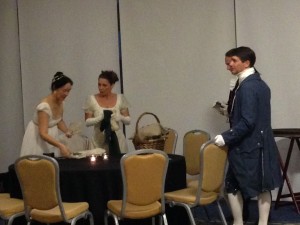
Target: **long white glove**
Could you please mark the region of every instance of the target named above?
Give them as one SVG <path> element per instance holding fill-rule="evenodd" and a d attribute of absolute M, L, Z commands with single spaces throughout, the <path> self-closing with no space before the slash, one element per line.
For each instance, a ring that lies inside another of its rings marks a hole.
<path fill-rule="evenodd" d="M 111 118 L 118 122 L 121 121 L 124 123 L 122 124 L 129 125 L 131 121 L 131 120 L 130 116 L 124 116 L 120 114 L 114 113 L 111 115 Z"/>
<path fill-rule="evenodd" d="M 223 135 L 217 135 L 216 137 L 215 135 L 214 142 L 216 145 L 221 147 L 225 145 L 225 142 L 222 136 Z"/>
<path fill-rule="evenodd" d="M 102 119 L 103 121 L 104 116 L 102 113 L 101 115 L 97 117 L 91 118 L 86 119 L 86 120 L 85 122 L 87 127 L 92 126 L 98 124 Z"/>

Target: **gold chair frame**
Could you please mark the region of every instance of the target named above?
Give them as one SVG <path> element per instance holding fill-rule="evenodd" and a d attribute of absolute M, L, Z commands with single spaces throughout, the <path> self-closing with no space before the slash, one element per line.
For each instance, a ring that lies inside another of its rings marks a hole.
<path fill-rule="evenodd" d="M 184 207 L 189 217 L 190 221 L 192 225 L 196 225 L 191 209 L 197 206 L 203 206 L 211 204 L 216 201 L 219 213 L 222 221 L 224 225 L 227 225 L 227 223 L 221 206 L 219 201 L 221 197 L 220 195 L 223 187 L 227 160 L 227 151 L 228 151 L 226 147 L 219 147 L 215 145 L 213 139 L 203 144 L 200 150 L 200 174 L 197 187 L 194 186 L 185 188 L 180 190 L 165 193 L 166 202 L 172 207 L 176 205 Z"/>
<path fill-rule="evenodd" d="M 120 220 L 125 219 L 141 219 L 152 218 L 152 223 L 155 223 L 155 216 L 159 216 L 161 225 L 164 221 L 164 225 L 168 225 L 168 224 L 165 212 L 165 201 L 164 194 L 165 182 L 169 159 L 166 153 L 160 150 L 148 149 L 142 149 L 137 151 L 129 152 L 123 156 L 120 161 L 123 184 L 123 196 L 122 200 L 110 200 L 107 204 L 107 210 L 104 215 L 105 219 L 105 225 L 108 225 L 108 217 L 113 217 L 115 224 L 118 225 Z M 148 184 L 152 187 L 145 188 Z M 156 161 L 156 165 L 152 163 Z"/>
<path fill-rule="evenodd" d="M 174 154 L 175 152 L 178 138 L 178 134 L 177 131 L 171 128 L 166 128 L 168 132 L 168 135 L 167 133 L 164 147 L 164 152 L 166 152 L 168 154 Z"/>
<path fill-rule="evenodd" d="M 0 193 L 0 218 L 5 221 L 5 224 L 8 225 L 12 225 L 14 221 L 17 217 L 20 217 L 25 215 L 24 208 L 24 204 L 23 200 L 10 197 L 9 193 Z"/>
<path fill-rule="evenodd" d="M 202 145 L 206 142 L 210 140 L 210 134 L 206 131 L 198 129 L 194 129 L 189 131 L 185 133 L 183 140 L 183 154 L 185 158 L 186 162 L 186 172 L 189 177 L 187 179 L 187 185 L 188 187 L 193 186 L 197 186 L 197 180 L 199 179 L 195 179 L 195 176 L 199 176 L 200 172 L 200 166 L 199 168 L 200 158 L 200 151 L 199 151 Z"/>
<path fill-rule="evenodd" d="M 87 202 L 79 202 L 67 203 L 62 201 L 60 189 L 59 167 L 58 163 L 54 158 L 43 155 L 27 155 L 16 160 L 15 164 L 15 168 L 22 192 L 25 209 L 25 215 L 28 225 L 29 225 L 34 221 L 50 224 L 51 223 L 64 222 L 73 225 L 81 218 L 85 219 L 89 218 L 90 225 L 94 225 L 93 215 L 88 209 L 89 206 Z M 46 192 L 47 185 L 51 188 Z M 40 182 L 34 182 L 34 179 L 40 180 Z M 47 184 L 40 184 L 38 183 L 47 182 Z M 29 169 L 31 174 L 28 177 Z M 37 171 L 38 168 L 42 171 Z"/>

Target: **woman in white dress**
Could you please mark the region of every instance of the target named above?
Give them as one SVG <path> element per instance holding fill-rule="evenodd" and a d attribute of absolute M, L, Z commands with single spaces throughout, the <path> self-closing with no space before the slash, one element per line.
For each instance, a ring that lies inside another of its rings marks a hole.
<path fill-rule="evenodd" d="M 115 83 L 119 80 L 117 74 L 113 71 L 102 71 L 98 78 L 98 85 L 99 93 L 92 95 L 88 96 L 84 106 L 86 126 L 94 126 L 94 132 L 92 140 L 93 147 L 98 148 L 102 148 L 106 150 L 111 155 L 122 153 L 126 153 L 128 150 L 127 144 L 122 128 L 121 123 L 126 125 L 130 124 L 131 119 L 128 111 L 129 104 L 123 94 L 116 94 L 112 92 Z"/>
<path fill-rule="evenodd" d="M 62 143 L 58 141 L 59 130 L 64 133 L 67 137 L 71 137 L 73 135 L 69 131 L 63 119 L 63 103 L 65 99 L 69 94 L 72 88 L 73 82 L 70 78 L 66 76 L 61 72 L 57 72 L 54 76 L 52 80 L 51 87 L 51 94 L 45 97 L 37 106 L 34 113 L 33 120 L 29 122 L 24 135 L 20 154 L 21 156 L 33 154 L 41 155 L 44 153 L 53 153 L 57 156 L 61 156 L 66 157 L 70 156 L 71 152 L 67 146 Z"/>

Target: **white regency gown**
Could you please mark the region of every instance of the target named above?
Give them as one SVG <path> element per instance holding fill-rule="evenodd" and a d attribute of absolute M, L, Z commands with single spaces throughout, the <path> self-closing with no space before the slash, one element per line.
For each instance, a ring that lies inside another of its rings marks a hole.
<path fill-rule="evenodd" d="M 94 117 L 96 117 L 103 113 L 103 110 L 110 110 L 119 114 L 122 109 L 126 109 L 130 106 L 128 102 L 123 94 L 117 94 L 117 101 L 114 107 L 108 108 L 101 107 L 98 103 L 95 97 L 95 95 L 91 95 L 87 97 L 85 104 L 83 108 L 86 113 L 90 113 L 94 115 Z M 94 148 L 102 148 L 107 150 L 108 146 L 105 143 L 105 133 L 100 131 L 100 123 L 99 123 L 94 126 L 94 133 L 91 141 Z M 128 148 L 125 136 L 122 129 L 122 127 L 119 123 L 119 127 L 115 132 L 118 139 L 120 150 L 121 153 L 125 153 L 128 152 Z"/>
<path fill-rule="evenodd" d="M 23 139 L 20 156 L 28 155 L 33 154 L 37 155 L 41 155 L 44 153 L 50 153 L 54 152 L 55 156 L 60 156 L 60 152 L 59 149 L 43 140 L 40 135 L 38 129 L 38 112 L 41 111 L 45 112 L 49 115 L 48 134 L 52 136 L 53 138 L 58 139 L 59 132 L 58 129 L 57 125 L 61 120 L 63 118 L 53 119 L 52 111 L 48 103 L 44 102 L 43 102 L 39 104 L 38 104 L 34 113 L 33 120 L 31 120 L 27 126 Z"/>

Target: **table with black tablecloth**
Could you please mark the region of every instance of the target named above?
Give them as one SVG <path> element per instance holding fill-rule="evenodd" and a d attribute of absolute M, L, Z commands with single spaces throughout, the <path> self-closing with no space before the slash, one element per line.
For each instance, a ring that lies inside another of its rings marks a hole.
<path fill-rule="evenodd" d="M 74 159 L 57 159 L 60 169 L 60 184 L 62 199 L 63 201 L 68 202 L 85 201 L 89 203 L 90 209 L 94 216 L 95 224 L 104 224 L 104 213 L 106 209 L 106 204 L 109 199 L 122 199 L 122 180 L 120 166 L 120 158 L 115 158 L 103 159 L 102 157 L 98 157 L 95 162 L 91 162 L 90 158 Z M 186 185 L 186 179 L 185 160 L 183 156 L 177 155 L 169 155 L 169 165 L 166 178 L 165 189 L 166 192 L 184 188 Z M 9 168 L 10 183 L 9 188 L 12 197 L 22 198 L 20 187 L 14 170 L 14 166 L 12 164 Z M 180 220 L 185 220 L 184 215 L 179 218 L 179 214 L 185 214 L 176 212 L 178 209 L 172 209 L 167 206 L 167 214 L 168 220 L 173 221 L 169 223 L 172 224 L 176 223 Z"/>

